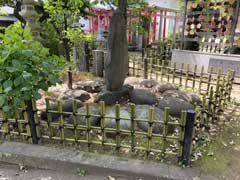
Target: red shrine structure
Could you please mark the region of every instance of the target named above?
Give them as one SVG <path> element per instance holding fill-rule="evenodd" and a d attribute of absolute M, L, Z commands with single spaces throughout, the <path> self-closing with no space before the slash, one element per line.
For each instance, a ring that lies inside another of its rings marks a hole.
<path fill-rule="evenodd" d="M 174 9 L 163 8 L 159 7 L 148 7 L 153 9 L 153 13 L 151 13 L 151 22 L 148 28 L 148 32 L 147 43 L 155 43 L 159 40 L 163 40 L 167 37 L 168 33 L 176 33 L 180 27 L 181 22 L 180 17 L 179 15 L 178 17 L 178 11 Z M 94 16 L 89 16 L 87 20 L 83 21 L 80 20 L 80 23 L 84 23 L 85 28 L 83 28 L 85 32 L 96 33 L 98 32 L 100 24 L 104 24 L 106 30 L 107 29 L 109 28 L 110 20 L 113 14 L 113 12 L 111 8 L 98 7 L 94 7 L 90 10 L 96 15 Z M 133 38 L 133 34 L 131 29 L 132 25 L 136 19 L 133 18 L 131 9 L 129 9 L 128 12 L 128 42 L 131 43 Z M 137 34 L 138 39 L 141 34 L 137 32 Z M 146 12 L 141 12 L 141 14 L 145 13 Z"/>

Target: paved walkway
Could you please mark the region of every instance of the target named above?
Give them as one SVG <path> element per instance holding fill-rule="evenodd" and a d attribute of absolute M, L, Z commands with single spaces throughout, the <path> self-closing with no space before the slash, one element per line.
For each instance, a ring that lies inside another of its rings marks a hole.
<path fill-rule="evenodd" d="M 23 164 L 32 167 L 39 168 L 37 169 L 29 169 L 29 173 L 24 174 L 20 173 L 18 179 L 34 180 L 38 178 L 46 178 L 51 177 L 53 179 L 59 180 L 63 179 L 66 180 L 70 179 L 75 180 L 75 179 L 86 180 L 126 180 L 168 180 L 172 179 L 183 180 L 215 180 L 213 177 L 205 176 L 198 170 L 190 168 L 181 168 L 176 166 L 172 166 L 164 164 L 138 160 L 134 160 L 112 156 L 89 153 L 73 150 L 62 149 L 37 145 L 33 145 L 13 142 L 5 142 L 0 145 L 0 161 L 6 163 L 10 162 L 16 164 Z M 12 173 L 4 175 L 7 177 L 16 179 L 14 168 Z M 86 176 L 82 177 L 78 175 L 80 171 L 86 171 Z M 47 171 L 40 169 L 48 169 Z M 7 179 L 0 179 L 1 180 L 9 180 Z M 110 176 L 114 178 L 109 178 Z"/>
<path fill-rule="evenodd" d="M 105 180 L 109 179 L 109 177 L 97 175 L 87 175 L 87 173 L 84 177 L 82 173 L 82 175 L 77 173 L 79 173 L 77 170 L 72 172 L 68 172 L 60 170 L 59 171 L 53 170 L 46 170 L 33 168 L 20 166 L 18 165 L 12 165 L 4 163 L 0 163 L 0 180 Z"/>

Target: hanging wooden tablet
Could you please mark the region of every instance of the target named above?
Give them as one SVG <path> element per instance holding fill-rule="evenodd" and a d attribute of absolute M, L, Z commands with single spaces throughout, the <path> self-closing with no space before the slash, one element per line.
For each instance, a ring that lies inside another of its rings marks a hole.
<path fill-rule="evenodd" d="M 232 5 L 237 1 L 235 0 L 229 0 L 229 3 Z"/>

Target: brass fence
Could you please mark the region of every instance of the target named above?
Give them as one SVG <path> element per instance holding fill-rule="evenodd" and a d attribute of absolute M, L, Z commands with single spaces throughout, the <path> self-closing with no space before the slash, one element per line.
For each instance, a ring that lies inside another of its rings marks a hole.
<path fill-rule="evenodd" d="M 195 126 L 195 131 L 194 138 L 197 139 L 202 135 L 203 131 L 209 128 L 210 123 L 215 123 L 218 119 L 219 113 L 223 112 L 226 105 L 230 102 L 231 98 L 231 93 L 233 86 L 235 76 L 235 72 L 230 70 L 225 74 L 223 74 L 221 69 L 218 69 L 217 73 L 213 73 L 213 67 L 210 67 L 209 71 L 205 73 L 204 66 L 200 67 L 200 68 L 196 65 L 184 64 L 185 63 L 178 64 L 174 62 L 162 60 L 162 61 L 155 57 L 144 58 L 144 62 L 140 59 L 130 59 L 129 64 L 129 75 L 132 76 L 141 77 L 147 79 L 153 79 L 159 82 L 164 83 L 170 83 L 177 84 L 181 88 L 187 91 L 194 92 L 202 97 L 202 103 L 195 106 L 196 115 Z"/>
<path fill-rule="evenodd" d="M 224 75 L 219 67 L 216 74 L 215 72 L 214 74 L 213 67 L 210 67 L 207 73 L 204 66 L 190 65 L 191 64 L 178 63 L 170 61 L 161 60 L 155 57 L 150 57 L 143 60 L 140 58 L 133 58 L 129 60 L 129 76 L 133 76 L 140 77 L 147 79 L 153 79 L 160 82 L 166 82 L 175 84 L 185 89 L 191 90 L 200 94 L 205 95 L 209 93 L 211 85 L 215 88 L 222 82 L 224 78 L 228 80 L 232 84 L 234 80 L 235 76 L 235 72 L 230 70 Z"/>

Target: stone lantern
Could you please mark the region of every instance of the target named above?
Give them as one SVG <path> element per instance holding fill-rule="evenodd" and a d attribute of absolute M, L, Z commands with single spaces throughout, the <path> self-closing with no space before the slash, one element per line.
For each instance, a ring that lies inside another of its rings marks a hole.
<path fill-rule="evenodd" d="M 27 26 L 31 28 L 32 37 L 33 36 L 35 40 L 41 40 L 40 33 L 40 25 L 38 24 L 38 20 L 39 16 L 37 12 L 35 10 L 35 5 L 39 4 L 38 3 L 38 1 L 30 0 L 24 0 L 22 1 L 21 12 L 20 11 L 21 15 L 25 20 L 26 22 L 26 26 Z"/>

